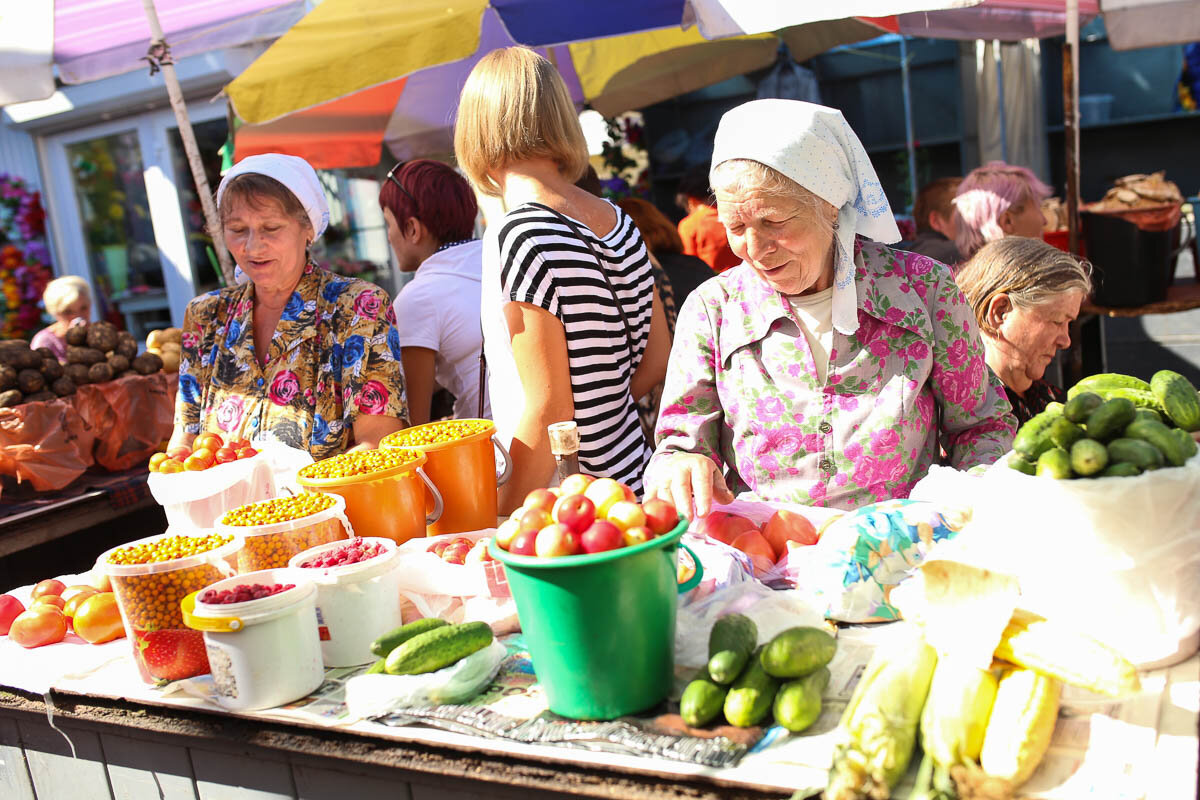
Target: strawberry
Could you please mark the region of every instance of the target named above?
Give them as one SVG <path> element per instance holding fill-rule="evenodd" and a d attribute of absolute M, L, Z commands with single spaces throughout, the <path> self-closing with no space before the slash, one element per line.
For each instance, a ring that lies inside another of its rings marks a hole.
<path fill-rule="evenodd" d="M 135 631 L 135 646 L 146 670 L 153 678 L 164 681 L 173 681 L 206 673 L 210 670 L 202 632 L 183 629 L 167 629 L 155 631 Z"/>

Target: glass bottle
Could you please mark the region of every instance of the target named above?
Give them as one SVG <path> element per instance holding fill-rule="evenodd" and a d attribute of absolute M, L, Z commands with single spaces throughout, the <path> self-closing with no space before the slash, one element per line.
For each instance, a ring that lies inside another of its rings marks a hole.
<path fill-rule="evenodd" d="M 550 441 L 550 448 L 556 462 L 556 472 L 553 485 L 558 487 L 566 477 L 579 472 L 578 452 L 580 445 L 580 439 L 577 424 L 573 421 L 551 423 L 547 429 Z"/>

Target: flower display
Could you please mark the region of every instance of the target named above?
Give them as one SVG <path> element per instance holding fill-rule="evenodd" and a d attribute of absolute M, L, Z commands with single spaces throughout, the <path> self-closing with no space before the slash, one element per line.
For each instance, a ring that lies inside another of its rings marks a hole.
<path fill-rule="evenodd" d="M 0 172 L 0 338 L 27 338 L 43 325 L 41 299 L 46 285 L 52 277 L 49 253 L 44 241 L 45 229 L 45 216 L 38 191 L 31 191 L 23 180 Z"/>

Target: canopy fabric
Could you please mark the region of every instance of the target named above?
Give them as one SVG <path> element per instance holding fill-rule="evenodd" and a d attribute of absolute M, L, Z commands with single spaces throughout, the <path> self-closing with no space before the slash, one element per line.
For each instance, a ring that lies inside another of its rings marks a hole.
<path fill-rule="evenodd" d="M 1124 50 L 1200 41 L 1200 0 L 1101 0 L 1101 7 L 1110 44 L 1115 50 Z"/>
<path fill-rule="evenodd" d="M 1067 15 L 1065 0 L 986 0 L 969 8 L 931 10 L 898 15 L 900 33 L 907 36 L 972 40 L 976 39 L 1014 41 L 1031 38 L 1043 38 L 1061 35 L 1065 32 Z M 1080 24 L 1084 24 L 1100 12 L 1100 0 L 1078 0 Z"/>
<path fill-rule="evenodd" d="M 0 105 L 43 99 L 54 93 L 54 67 L 64 83 L 84 83 L 146 67 L 144 60 L 151 35 L 141 0 L 0 0 L 0 29 Z M 161 25 L 175 59 L 280 36 L 304 16 L 305 0 L 238 0 L 232 3 L 209 0 L 154 0 Z M 51 25 L 52 39 L 45 27 Z"/>

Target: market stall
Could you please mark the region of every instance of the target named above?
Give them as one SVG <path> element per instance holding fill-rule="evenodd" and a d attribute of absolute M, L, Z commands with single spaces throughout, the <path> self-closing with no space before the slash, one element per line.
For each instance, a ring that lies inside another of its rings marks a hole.
<path fill-rule="evenodd" d="M 270 449 L 195 472 L 174 473 L 159 459 L 151 481 L 173 489 L 173 529 L 98 553 L 96 570 L 14 588 L 0 602 L 0 746 L 7 749 L 0 781 L 16 797 L 51 797 L 63 785 L 96 786 L 100 796 L 140 796 L 130 786 L 171 787 L 170 796 L 313 796 L 394 794 L 404 784 L 412 796 L 784 797 L 889 786 L 898 798 L 933 773 L 1003 782 L 1022 797 L 1126 796 L 1185 797 L 1195 792 L 1200 664 L 1194 583 L 1200 459 L 1184 428 L 1200 427 L 1195 389 L 1163 374 L 1144 387 L 1129 375 L 1095 378 L 1022 430 L 1015 451 L 981 477 L 935 468 L 909 499 L 880 502 L 855 511 L 771 506 L 745 497 L 689 525 L 661 500 L 638 503 L 615 481 L 568 473 L 556 488 L 537 490 L 498 528 L 468 521 L 426 533 L 463 496 L 494 496 L 497 459 L 490 421 L 435 423 L 391 435 L 379 449 L 305 464 Z M 1034 706 L 1039 721 L 1014 718 L 1013 675 L 1053 689 Z M 987 735 L 995 725 L 997 742 L 1024 747 L 1008 767 Z M 402 522 L 379 504 L 414 497 Z M 883 737 L 866 735 L 878 714 L 891 721 Z M 1068 563 L 1076 591 L 1063 598 L 1061 574 Z M 1149 526 L 1135 544 L 1126 532 L 1139 521 Z M 228 484 L 214 496 L 195 487 Z"/>

